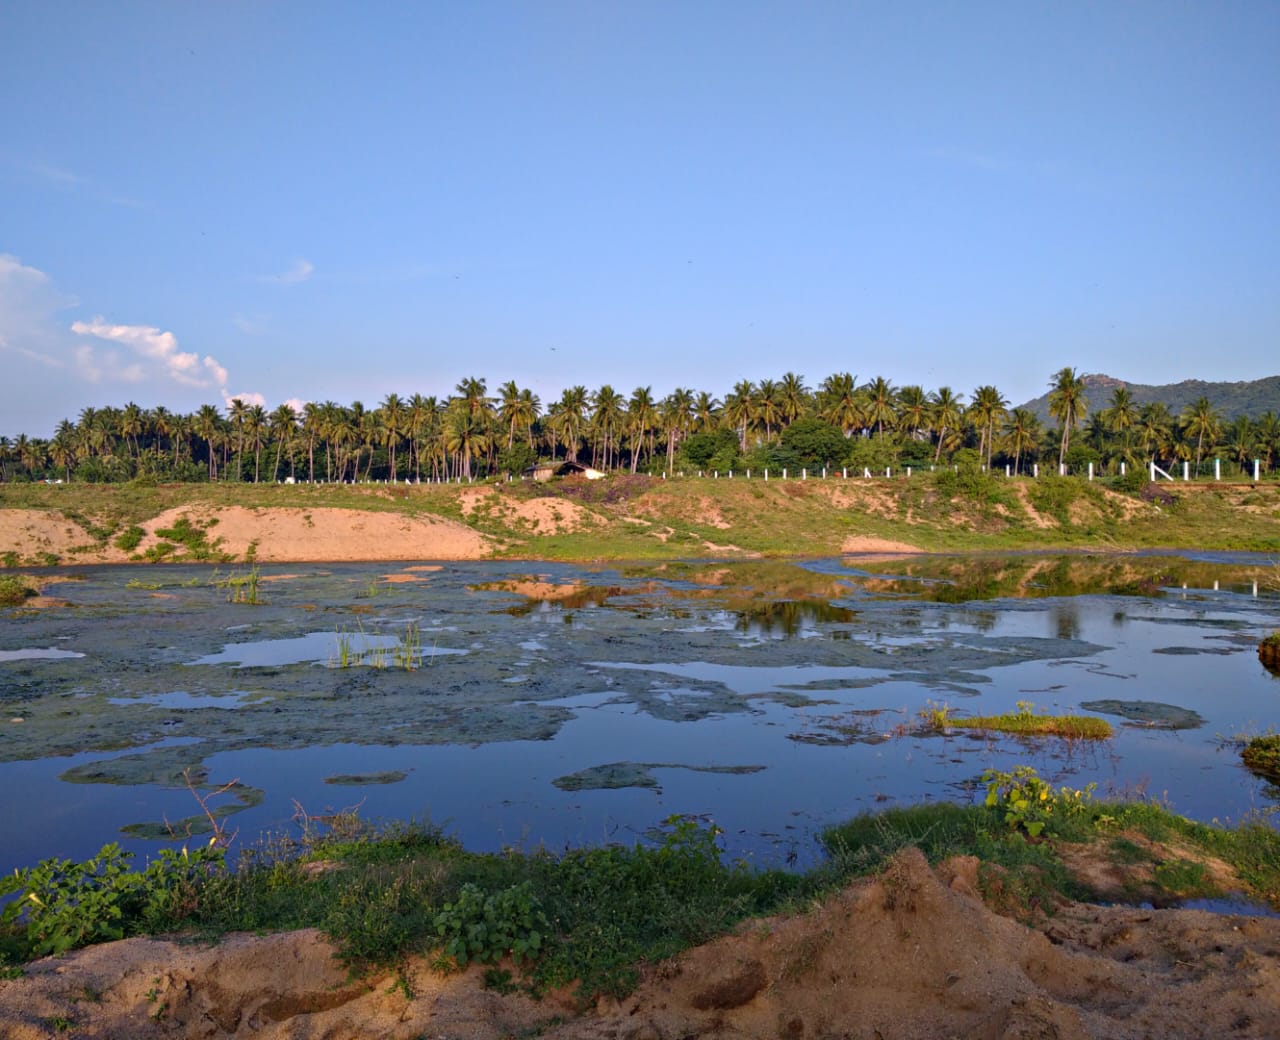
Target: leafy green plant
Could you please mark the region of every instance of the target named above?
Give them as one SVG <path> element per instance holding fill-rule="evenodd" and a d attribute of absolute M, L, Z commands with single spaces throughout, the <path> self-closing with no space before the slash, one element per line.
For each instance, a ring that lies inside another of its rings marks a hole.
<path fill-rule="evenodd" d="M 472 962 L 491 963 L 509 955 L 517 962 L 534 959 L 544 948 L 550 933 L 550 923 L 533 893 L 530 882 L 526 881 L 487 896 L 475 884 L 464 884 L 456 899 L 444 905 L 434 916 L 434 926 L 444 954 L 461 968 Z"/>
<path fill-rule="evenodd" d="M 23 931 L 27 948 L 35 955 L 58 954 L 89 943 L 123 938 L 130 929 L 186 894 L 211 870 L 224 865 L 223 850 L 211 846 L 194 852 L 166 850 L 141 873 L 129 869 L 132 856 L 114 842 L 103 847 L 96 856 L 82 863 L 52 858 L 0 880 L 0 896 L 21 895 L 0 911 L 0 924 Z"/>
<path fill-rule="evenodd" d="M 1081 791 L 1064 786 L 1055 792 L 1052 785 L 1042 779 L 1032 766 L 1018 766 L 1011 772 L 988 770 L 983 774 L 983 781 L 987 784 L 986 807 L 1002 814 L 1004 821 L 1011 829 L 1024 831 L 1031 837 L 1055 834 L 1049 825 L 1073 816 L 1083 816 L 1097 784 L 1089 784 Z"/>

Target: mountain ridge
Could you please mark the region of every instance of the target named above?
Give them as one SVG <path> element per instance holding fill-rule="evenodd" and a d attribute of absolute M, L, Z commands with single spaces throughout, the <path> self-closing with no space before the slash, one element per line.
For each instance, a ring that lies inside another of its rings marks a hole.
<path fill-rule="evenodd" d="M 1268 410 L 1280 412 L 1280 375 L 1245 381 L 1210 381 L 1189 379 L 1174 383 L 1155 385 L 1132 382 L 1102 373 L 1083 375 L 1090 414 L 1108 406 L 1112 390 L 1122 387 L 1130 391 L 1134 401 L 1138 406 L 1162 401 L 1174 416 L 1200 397 L 1206 397 L 1226 421 L 1241 415 L 1255 419 Z M 1020 407 L 1029 408 L 1046 426 L 1055 424 L 1049 413 L 1049 394 L 1047 390 L 1043 395 L 1023 403 Z"/>

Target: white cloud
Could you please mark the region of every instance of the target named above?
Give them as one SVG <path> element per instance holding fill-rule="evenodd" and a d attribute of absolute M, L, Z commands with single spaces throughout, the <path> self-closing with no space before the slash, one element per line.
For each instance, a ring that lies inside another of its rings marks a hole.
<path fill-rule="evenodd" d="M 229 370 L 216 357 L 182 349 L 176 333 L 153 326 L 111 323 L 101 316 L 69 323 L 58 313 L 80 302 L 57 289 L 48 275 L 9 254 L 0 253 L 0 363 L 7 378 L 0 380 L 0 421 L 19 424 L 13 432 L 36 432 L 43 427 L 51 429 L 59 414 L 72 414 L 85 404 L 85 386 L 148 386 L 163 398 L 166 386 L 214 389 L 228 406 L 233 398 L 266 407 L 264 394 L 249 391 L 231 394 Z M 94 390 L 95 404 L 108 403 Z M 59 370 L 56 379 L 49 370 Z"/>
<path fill-rule="evenodd" d="M 240 331 L 245 334 L 254 336 L 262 334 L 267 329 L 267 319 L 262 316 L 249 317 L 237 314 L 232 317 L 232 324 Z"/>
<path fill-rule="evenodd" d="M 203 360 L 203 364 L 211 374 L 218 386 L 225 388 L 228 381 L 228 373 L 225 367 L 220 364 L 212 356 L 206 356 Z"/>
<path fill-rule="evenodd" d="M 111 325 L 99 317 L 90 322 L 76 321 L 71 326 L 72 333 L 91 336 L 126 346 L 161 365 L 164 372 L 175 381 L 184 385 L 197 387 L 210 386 L 211 380 L 201 377 L 199 370 L 200 361 L 199 354 L 179 351 L 176 337 L 170 332 L 164 332 L 151 326 Z M 146 375 L 136 375 L 141 370 L 135 365 L 125 369 L 121 376 L 127 381 L 138 381 Z M 218 368 L 225 377 L 225 371 Z"/>
<path fill-rule="evenodd" d="M 283 273 L 265 276 L 258 280 L 263 282 L 292 285 L 302 283 L 310 279 L 315 270 L 314 266 L 310 261 L 303 259 L 298 259 L 292 267 Z"/>
<path fill-rule="evenodd" d="M 0 164 L 16 169 L 56 189 L 67 192 L 83 194 L 109 204 L 138 209 L 148 209 L 147 203 L 121 194 L 71 170 L 47 162 L 5 155 L 0 155 Z"/>

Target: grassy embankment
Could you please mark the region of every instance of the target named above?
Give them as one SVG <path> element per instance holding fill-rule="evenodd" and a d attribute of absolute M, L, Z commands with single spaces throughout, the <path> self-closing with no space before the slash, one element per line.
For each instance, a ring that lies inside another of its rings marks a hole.
<path fill-rule="evenodd" d="M 131 872 L 117 849 L 84 866 L 52 860 L 0 883 L 21 897 L 4 912 L 0 935 L 0 970 L 15 978 L 28 957 L 128 935 L 181 931 L 211 937 L 226 931 L 262 931 L 317 927 L 331 936 L 352 969 L 402 965 L 410 955 L 425 954 L 441 965 L 490 964 L 487 984 L 502 991 L 518 987 L 533 993 L 575 984 L 581 998 L 626 993 L 637 981 L 639 968 L 724 932 L 742 918 L 802 908 L 856 877 L 876 873 L 904 846 L 918 845 L 932 863 L 958 854 L 979 856 L 981 893 L 1000 911 L 1033 921 L 1069 898 L 1170 902 L 1232 890 L 1280 904 L 1280 835 L 1260 822 L 1227 829 L 1192 823 L 1153 804 L 1093 802 L 1090 790 L 1053 789 L 1025 767 L 1010 773 L 988 774 L 988 795 L 983 805 L 936 804 L 860 817 L 824 833 L 825 862 L 804 875 L 724 863 L 713 830 L 674 817 L 656 845 L 548 852 L 511 850 L 498 854 L 471 854 L 429 826 L 370 828 L 349 813 L 332 819 L 322 834 L 309 827 L 298 839 L 274 839 L 246 852 L 237 871 L 228 871 L 218 850 L 166 854 L 143 872 Z M 1099 892 L 1081 879 L 1100 876 L 1098 865 L 1108 865 L 1121 886 Z"/>
<path fill-rule="evenodd" d="M 856 539 L 885 539 L 933 552 L 1024 550 L 1061 548 L 1130 549 L 1157 547 L 1280 551 L 1280 485 L 1161 485 L 1158 499 L 1117 492 L 1074 478 L 1007 479 L 982 473 L 944 473 L 906 478 L 867 480 L 662 479 L 616 475 L 601 481 L 459 485 L 382 486 L 232 485 L 0 485 L 0 508 L 44 511 L 74 524 L 84 540 L 53 554 L 36 544 L 8 548 L 2 560 L 7 566 L 72 563 L 112 546 L 128 551 L 164 511 L 182 507 L 210 515 L 224 508 L 337 508 L 451 519 L 495 540 L 499 557 L 575 560 L 667 559 L 722 555 L 808 556 L 840 554 Z M 218 558 L 216 531 L 206 528 L 207 545 L 187 545 L 181 536 L 169 539 L 173 547 L 154 559 Z M 557 522 L 542 524 L 529 516 L 541 504 L 557 508 Z"/>

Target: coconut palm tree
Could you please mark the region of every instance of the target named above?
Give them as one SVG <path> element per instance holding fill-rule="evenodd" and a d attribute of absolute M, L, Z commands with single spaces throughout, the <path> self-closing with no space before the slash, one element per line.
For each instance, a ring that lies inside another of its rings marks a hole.
<path fill-rule="evenodd" d="M 380 406 L 381 436 L 388 449 L 389 459 L 390 481 L 395 482 L 399 476 L 396 460 L 396 449 L 405 432 L 409 416 L 405 403 L 397 394 L 391 393 L 385 398 Z"/>
<path fill-rule="evenodd" d="M 676 446 L 688 433 L 694 423 L 694 396 L 692 390 L 676 387 L 663 401 L 660 408 L 660 417 L 661 423 L 667 434 L 667 475 L 672 475 Z"/>
<path fill-rule="evenodd" d="M 1240 467 L 1242 472 L 1247 470 L 1249 460 L 1254 457 L 1257 443 L 1256 431 L 1252 420 L 1246 415 L 1238 415 L 1225 429 L 1225 446 L 1230 456 Z"/>
<path fill-rule="evenodd" d="M 498 408 L 498 415 L 503 424 L 507 427 L 508 434 L 507 445 L 508 451 L 513 447 L 516 427 L 519 420 L 521 397 L 522 392 L 514 380 L 510 380 L 499 387 Z"/>
<path fill-rule="evenodd" d="M 652 387 L 636 387 L 627 403 L 627 413 L 626 417 L 628 433 L 631 444 L 631 470 L 633 474 L 637 472 L 645 439 L 649 437 L 649 455 L 653 455 L 652 431 L 658 419 L 658 415 L 652 393 Z"/>
<path fill-rule="evenodd" d="M 979 454 L 985 453 L 986 466 L 990 468 L 994 436 L 994 429 L 997 423 L 1003 421 L 1006 415 L 1008 402 L 994 385 L 982 385 L 974 391 L 972 402 L 966 412 L 980 433 Z"/>
<path fill-rule="evenodd" d="M 127 452 L 130 458 L 137 458 L 140 453 L 139 436 L 145 429 L 145 413 L 139 405 L 131 401 L 120 411 L 118 418 L 118 431 L 125 443 Z"/>
<path fill-rule="evenodd" d="M 1196 438 L 1195 466 L 1198 475 L 1203 453 L 1204 441 L 1208 438 L 1211 448 L 1221 436 L 1221 416 L 1204 395 L 1183 409 L 1180 418 L 1186 436 Z"/>
<path fill-rule="evenodd" d="M 590 424 L 596 439 L 593 448 L 593 461 L 598 456 L 601 462 L 601 468 L 607 471 L 610 467 L 611 453 L 616 451 L 617 438 L 627 417 L 623 398 L 609 384 L 605 384 L 591 396 L 592 414 Z"/>
<path fill-rule="evenodd" d="M 1256 450 L 1266 469 L 1270 470 L 1276 454 L 1280 452 L 1280 418 L 1269 409 L 1257 419 L 1255 425 L 1255 438 Z"/>
<path fill-rule="evenodd" d="M 444 419 L 444 436 L 446 451 L 460 456 L 461 462 L 459 475 L 469 480 L 473 477 L 472 458 L 487 451 L 490 440 L 489 435 L 490 427 L 486 410 L 482 407 L 476 407 L 473 396 L 464 394 L 464 396 L 451 399 L 446 407 Z"/>
<path fill-rule="evenodd" d="M 214 443 L 221 437 L 222 421 L 218 408 L 211 404 L 205 404 L 200 407 L 193 421 L 193 429 L 195 434 L 206 442 L 208 455 L 209 479 L 214 481 L 217 477 L 217 457 Z"/>
<path fill-rule="evenodd" d="M 1014 453 L 1014 474 L 1018 475 L 1022 456 L 1031 452 L 1038 443 L 1042 431 L 1040 421 L 1030 409 L 1021 407 L 1014 409 L 1009 415 L 1005 428 L 1005 436 L 1006 450 Z"/>
<path fill-rule="evenodd" d="M 1162 402 L 1154 402 L 1145 405 L 1140 409 L 1136 425 L 1137 437 L 1150 462 L 1167 461 L 1172 428 L 1172 421 L 1166 405 Z"/>
<path fill-rule="evenodd" d="M 1087 415 L 1088 402 L 1084 380 L 1072 367 L 1064 367 L 1055 374 L 1050 383 L 1049 414 L 1062 423 L 1062 435 L 1060 445 L 1059 466 L 1064 465 L 1072 429 Z"/>
<path fill-rule="evenodd" d="M 76 438 L 75 429 L 68 419 L 62 419 L 56 428 L 54 436 L 49 443 L 49 453 L 51 461 L 57 466 L 63 468 L 65 480 L 69 483 L 71 479 L 70 469 L 72 464 L 76 461 Z"/>
<path fill-rule="evenodd" d="M 763 424 L 765 433 L 764 441 L 767 445 L 772 439 L 773 428 L 780 425 L 783 416 L 780 388 L 778 383 L 770 379 L 764 379 L 758 383 L 752 402 L 755 423 Z"/>
<path fill-rule="evenodd" d="M 885 425 L 894 426 L 897 417 L 896 412 L 897 394 L 890 382 L 883 377 L 877 376 L 863 389 L 866 410 L 865 414 L 868 424 L 876 427 L 879 440 L 883 438 Z"/>
<path fill-rule="evenodd" d="M 857 390 L 856 376 L 846 373 L 833 374 L 825 378 L 818 391 L 816 401 L 818 416 L 833 425 L 840 427 L 846 438 L 850 438 L 855 430 L 862 427 L 866 422 Z"/>
<path fill-rule="evenodd" d="M 719 400 L 707 391 L 698 391 L 693 404 L 693 416 L 692 431 L 697 432 L 709 432 L 717 428 L 720 422 L 720 412 L 721 408 Z"/>
<path fill-rule="evenodd" d="M 270 413 L 268 420 L 269 430 L 277 448 L 272 479 L 273 483 L 278 481 L 278 472 L 282 451 L 289 450 L 292 475 L 292 448 L 293 438 L 297 431 L 298 415 L 289 403 L 283 403 Z"/>
<path fill-rule="evenodd" d="M 747 450 L 747 433 L 754 420 L 754 401 L 756 389 L 753 383 L 746 379 L 737 383 L 730 394 L 726 395 L 722 413 L 724 423 L 739 434 L 740 449 L 744 454 Z"/>
<path fill-rule="evenodd" d="M 953 433 L 960 425 L 963 420 L 964 408 L 962 401 L 949 387 L 943 386 L 933 393 L 930 400 L 931 410 L 930 424 L 937 440 L 934 463 L 937 464 L 949 433 Z"/>
<path fill-rule="evenodd" d="M 246 447 L 252 448 L 255 453 L 254 483 L 259 483 L 261 450 L 264 446 L 268 423 L 268 416 L 264 407 L 256 403 L 246 409 L 242 423 L 242 449 Z"/>
<path fill-rule="evenodd" d="M 907 385 L 898 390 L 898 422 L 901 430 L 905 431 L 911 439 L 918 439 L 928 423 L 930 410 L 928 398 L 922 387 L 917 385 Z"/>
<path fill-rule="evenodd" d="M 579 443 L 586 421 L 588 392 L 584 386 L 579 385 L 563 390 L 559 401 L 554 405 L 548 419 L 548 425 L 555 439 L 565 447 L 567 460 L 576 462 Z"/>
<path fill-rule="evenodd" d="M 792 372 L 786 372 L 778 385 L 778 394 L 780 417 L 784 426 L 788 426 L 808 410 L 811 398 L 810 392 L 804 383 L 803 377 Z"/>

